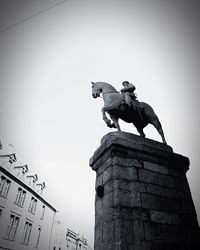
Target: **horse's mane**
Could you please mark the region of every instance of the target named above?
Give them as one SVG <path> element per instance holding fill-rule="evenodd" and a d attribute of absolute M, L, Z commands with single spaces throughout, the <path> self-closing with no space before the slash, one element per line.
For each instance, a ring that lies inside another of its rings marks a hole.
<path fill-rule="evenodd" d="M 118 92 L 111 84 L 104 82 L 96 82 L 96 84 L 100 84 L 101 85 L 106 86 L 107 89 L 112 92 Z"/>

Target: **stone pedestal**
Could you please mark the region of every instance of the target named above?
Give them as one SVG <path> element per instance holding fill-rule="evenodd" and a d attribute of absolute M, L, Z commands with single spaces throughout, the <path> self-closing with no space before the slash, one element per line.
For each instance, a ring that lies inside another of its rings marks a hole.
<path fill-rule="evenodd" d="M 96 173 L 96 190 L 95 213 L 95 250 L 192 250 L 198 249 L 200 237 L 199 228 L 195 210 L 186 176 L 186 172 L 189 168 L 189 159 L 173 152 L 172 148 L 161 143 L 128 133 L 122 132 L 113 132 L 104 136 L 101 142 L 101 146 L 97 149 L 90 161 L 90 165 Z"/>

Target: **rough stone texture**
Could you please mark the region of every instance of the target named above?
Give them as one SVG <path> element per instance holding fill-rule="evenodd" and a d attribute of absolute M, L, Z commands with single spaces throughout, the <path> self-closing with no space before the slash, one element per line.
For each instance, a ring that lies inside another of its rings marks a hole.
<path fill-rule="evenodd" d="M 176 225 L 180 224 L 180 220 L 178 215 L 176 214 L 169 213 L 156 211 L 150 211 L 150 218 L 152 222 L 154 222 L 164 224 L 178 224 Z"/>
<path fill-rule="evenodd" d="M 96 173 L 96 190 L 103 190 L 103 198 L 97 191 L 95 205 L 95 250 L 166 250 L 164 249 L 188 250 L 199 249 L 200 233 L 195 210 L 186 176 L 186 173 L 189 168 L 189 162 L 188 158 L 173 152 L 172 148 L 161 143 L 134 135 L 129 133 L 119 132 L 106 134 L 101 141 L 101 145 L 96 151 L 90 161 L 90 165 Z"/>

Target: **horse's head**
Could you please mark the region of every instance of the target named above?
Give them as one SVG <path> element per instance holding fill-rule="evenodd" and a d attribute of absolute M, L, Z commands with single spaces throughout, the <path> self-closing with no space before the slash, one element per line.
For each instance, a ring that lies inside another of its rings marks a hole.
<path fill-rule="evenodd" d="M 91 82 L 92 84 L 92 94 L 93 98 L 101 97 L 100 96 L 101 91 L 102 93 L 102 88 L 99 83 L 98 85 L 98 82 L 94 83 L 95 82 Z"/>
<path fill-rule="evenodd" d="M 118 93 L 117 91 L 111 84 L 104 82 L 98 81 L 100 82 L 91 82 L 92 84 L 92 96 L 95 98 L 100 97 L 100 93 L 104 94 L 111 93 Z"/>

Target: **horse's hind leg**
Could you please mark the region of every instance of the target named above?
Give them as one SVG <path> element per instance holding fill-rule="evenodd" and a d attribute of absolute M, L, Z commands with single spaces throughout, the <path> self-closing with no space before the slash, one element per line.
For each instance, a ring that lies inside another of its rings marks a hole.
<path fill-rule="evenodd" d="M 138 133 L 139 131 L 140 136 L 145 137 L 146 136 L 143 130 L 143 128 L 137 128 Z"/>
<path fill-rule="evenodd" d="M 164 134 L 161 124 L 159 120 L 154 120 L 150 122 L 157 130 L 161 137 L 164 144 L 167 144 Z"/>

